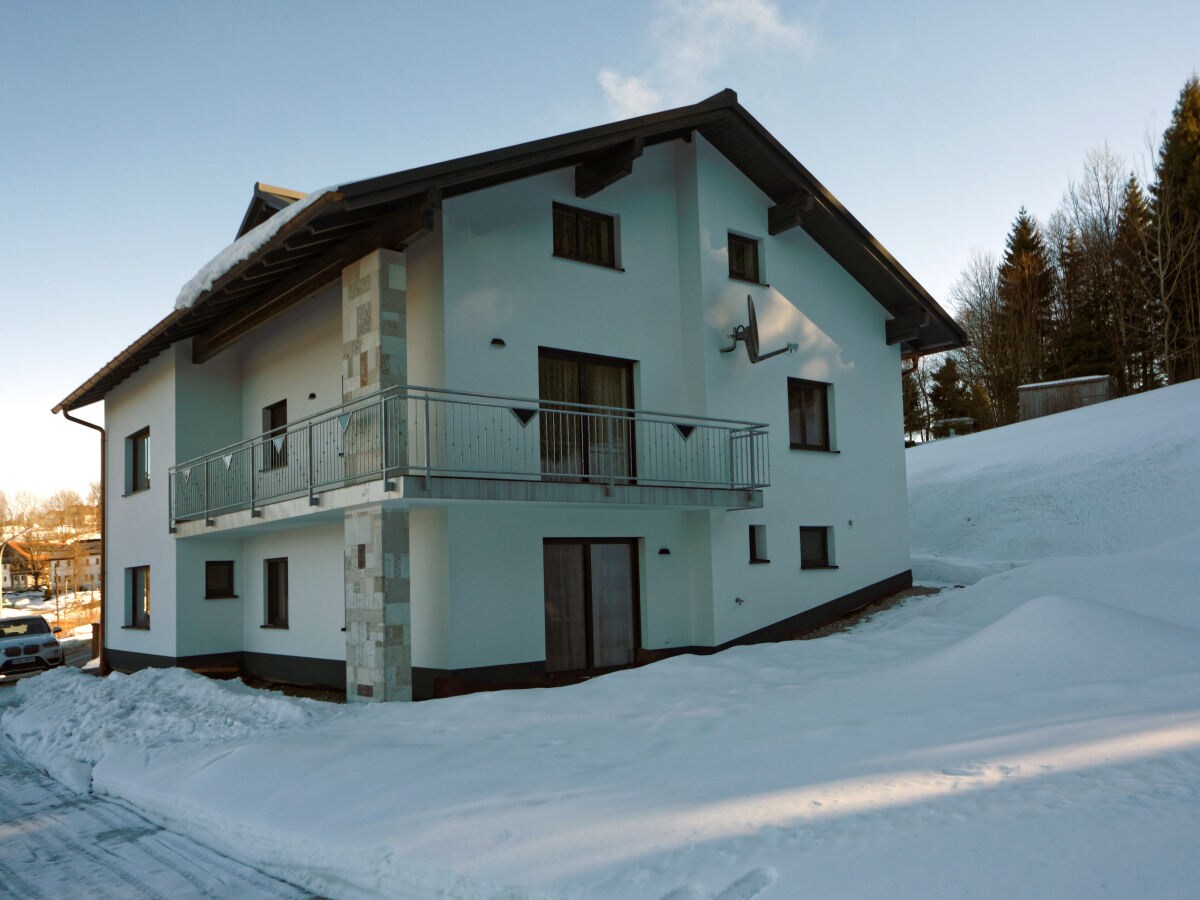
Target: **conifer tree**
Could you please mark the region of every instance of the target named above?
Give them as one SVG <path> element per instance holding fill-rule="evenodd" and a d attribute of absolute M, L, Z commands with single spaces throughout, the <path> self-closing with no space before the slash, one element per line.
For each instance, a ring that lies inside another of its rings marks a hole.
<path fill-rule="evenodd" d="M 1160 145 L 1152 194 L 1153 260 L 1158 293 L 1162 299 L 1163 323 L 1162 347 L 1167 378 L 1172 383 L 1200 376 L 1200 80 L 1194 74 L 1184 86 Z"/>
<path fill-rule="evenodd" d="M 998 288 L 1002 318 L 1002 330 L 1012 342 L 1015 355 L 1013 376 L 1018 384 L 1042 380 L 1049 369 L 1048 365 L 1053 337 L 1053 274 L 1044 241 L 1035 221 L 1022 205 L 1007 239 L 1005 254 L 998 270 Z"/>
<path fill-rule="evenodd" d="M 1123 365 L 1117 379 L 1118 390 L 1124 393 L 1148 390 L 1159 384 L 1158 350 L 1162 328 L 1162 308 L 1154 288 L 1154 268 L 1150 253 L 1152 226 L 1152 213 L 1145 194 L 1135 175 L 1130 175 L 1124 187 L 1114 248 L 1115 288 L 1113 294 L 1115 301 L 1110 327 L 1113 342 L 1120 350 L 1118 357 Z"/>
<path fill-rule="evenodd" d="M 956 359 L 953 355 L 947 355 L 938 369 L 934 371 L 931 377 L 932 385 L 930 390 L 931 416 L 935 422 L 949 419 L 968 418 L 975 418 L 970 390 L 964 383 Z"/>

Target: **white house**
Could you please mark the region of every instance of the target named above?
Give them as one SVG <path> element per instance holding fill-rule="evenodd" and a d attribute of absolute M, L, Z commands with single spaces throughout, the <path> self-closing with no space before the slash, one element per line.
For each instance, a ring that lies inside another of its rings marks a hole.
<path fill-rule="evenodd" d="M 424 698 L 492 686 L 557 683 L 670 655 L 788 636 L 909 585 L 900 356 L 959 346 L 965 337 L 953 320 L 804 167 L 725 91 L 702 103 L 303 195 L 258 185 L 236 241 L 186 285 L 174 310 L 55 408 L 67 412 L 103 399 L 107 447 L 105 647 L 113 667 L 232 665 L 272 679 L 344 685 L 350 699 Z"/>

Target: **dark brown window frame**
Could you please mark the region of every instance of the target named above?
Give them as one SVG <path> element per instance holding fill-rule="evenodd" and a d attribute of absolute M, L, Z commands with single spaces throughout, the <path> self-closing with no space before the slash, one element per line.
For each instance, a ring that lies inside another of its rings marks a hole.
<path fill-rule="evenodd" d="M 270 629 L 288 629 L 290 620 L 289 611 L 289 569 L 287 556 L 276 558 L 264 559 L 263 578 L 264 624 L 260 627 Z M 273 596 L 272 587 L 272 567 L 282 565 L 283 576 L 282 593 L 282 603 L 278 606 L 274 605 L 277 598 Z M 283 612 L 280 616 L 280 606 Z"/>
<path fill-rule="evenodd" d="M 617 245 L 616 216 L 555 202 L 552 205 L 552 253 L 554 257 L 593 265 L 617 271 L 623 271 L 618 263 Z M 582 242 L 582 224 L 584 220 L 593 220 L 606 229 L 609 259 L 590 258 L 579 252 Z M 574 216 L 574 226 L 573 242 L 576 249 L 576 253 L 564 252 L 561 247 L 559 232 L 560 213 Z"/>
<path fill-rule="evenodd" d="M 830 390 L 832 385 L 828 383 L 790 377 L 787 380 L 788 396 L 789 448 L 795 450 L 811 450 L 837 453 L 832 448 L 829 408 Z M 824 443 L 814 443 L 809 441 L 803 420 L 801 420 L 801 441 L 796 441 L 791 422 L 793 408 L 792 397 L 793 388 L 804 389 L 820 389 L 821 393 L 824 431 Z"/>
<path fill-rule="evenodd" d="M 801 570 L 836 569 L 839 568 L 831 562 L 829 543 L 831 528 L 827 526 L 799 526 L 799 533 Z M 804 554 L 804 537 L 805 532 L 821 535 L 824 550 L 823 557 L 806 562 Z"/>
<path fill-rule="evenodd" d="M 125 629 L 150 630 L 150 611 L 149 607 L 150 587 L 150 565 L 127 567 L 128 589 L 126 599 Z"/>
<path fill-rule="evenodd" d="M 625 369 L 627 373 L 626 384 L 626 404 L 632 418 L 634 407 L 634 396 L 635 360 L 538 346 L 538 356 L 539 362 L 543 357 L 580 363 L 589 363 Z M 628 451 L 628 477 L 623 481 L 627 484 L 637 484 L 637 460 L 636 427 L 632 427 L 629 432 Z M 574 403 L 585 406 L 586 386 L 581 370 L 581 376 L 579 382 L 579 394 Z M 595 480 L 601 482 L 607 480 L 607 476 L 588 472 L 581 480 L 586 481 Z M 584 429 L 581 451 L 584 459 L 588 459 L 588 446 L 586 429 Z M 540 401 L 552 408 L 556 401 Z M 564 480 L 556 476 L 551 476 L 551 480 Z"/>
<path fill-rule="evenodd" d="M 770 563 L 770 559 L 763 555 L 764 550 L 759 547 L 758 533 L 755 529 L 762 529 L 763 535 L 765 537 L 766 524 L 753 524 L 749 526 L 749 563 L 754 564 L 765 564 Z"/>
<path fill-rule="evenodd" d="M 641 664 L 639 658 L 643 652 L 642 629 L 642 597 L 640 577 L 640 563 L 641 538 L 558 537 L 554 538 L 543 538 L 543 546 L 550 544 L 581 544 L 587 547 L 594 544 L 622 544 L 631 546 L 631 581 L 633 588 L 631 629 L 634 643 L 633 650 L 634 662 L 629 664 L 599 668 L 594 667 L 594 636 L 592 630 L 593 617 L 591 583 L 591 553 L 585 552 L 583 558 L 584 572 L 583 579 L 586 586 L 584 616 L 587 640 L 585 646 L 588 665 L 585 669 L 565 670 L 553 673 L 562 675 L 597 674 L 635 667 Z"/>
<path fill-rule="evenodd" d="M 265 439 L 263 444 L 262 471 L 269 471 L 286 467 L 288 463 L 287 450 L 286 426 L 287 412 L 287 400 L 285 398 L 262 408 L 263 429 Z M 280 449 L 276 450 L 274 444 L 274 438 L 283 436 L 284 440 Z M 283 413 L 282 417 L 284 421 L 280 424 L 276 422 L 275 413 L 281 409 Z"/>
<path fill-rule="evenodd" d="M 233 560 L 205 560 L 205 599 L 226 599 L 237 598 L 234 585 L 235 569 L 235 564 Z M 226 583 L 227 587 L 221 585 L 213 586 L 210 572 L 222 571 L 216 567 L 224 567 L 228 574 Z"/>
<path fill-rule="evenodd" d="M 728 275 L 732 279 L 759 285 L 763 285 L 761 258 L 761 240 L 734 232 L 728 231 L 727 239 Z M 753 272 L 748 272 L 735 271 L 735 255 L 733 250 L 735 243 L 752 250 Z"/>
<path fill-rule="evenodd" d="M 126 496 L 150 489 L 150 429 L 148 425 L 125 438 L 126 460 L 126 477 L 125 492 Z"/>

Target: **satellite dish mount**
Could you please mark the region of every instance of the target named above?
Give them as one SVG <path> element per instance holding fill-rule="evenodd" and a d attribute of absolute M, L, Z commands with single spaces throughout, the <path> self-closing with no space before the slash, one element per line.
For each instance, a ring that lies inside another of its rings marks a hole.
<path fill-rule="evenodd" d="M 727 347 L 720 348 L 722 353 L 727 353 L 735 350 L 739 341 L 744 343 L 751 365 L 762 361 L 784 353 L 793 353 L 797 351 L 799 345 L 795 343 L 789 343 L 782 348 L 764 354 L 760 352 L 760 347 L 757 320 L 752 298 L 749 294 L 747 298 L 748 316 L 748 324 L 736 326 L 731 336 L 732 343 Z"/>

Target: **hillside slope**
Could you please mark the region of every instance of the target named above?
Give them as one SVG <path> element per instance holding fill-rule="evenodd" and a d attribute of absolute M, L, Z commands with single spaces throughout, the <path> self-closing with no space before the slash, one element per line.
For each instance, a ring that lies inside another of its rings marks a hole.
<path fill-rule="evenodd" d="M 911 544 L 917 580 L 974 581 L 982 573 L 1004 569 L 1011 563 L 1072 556 L 1090 557 L 1153 547 L 1175 538 L 1200 533 L 1200 380 L 976 434 L 911 448 L 907 453 Z"/>

